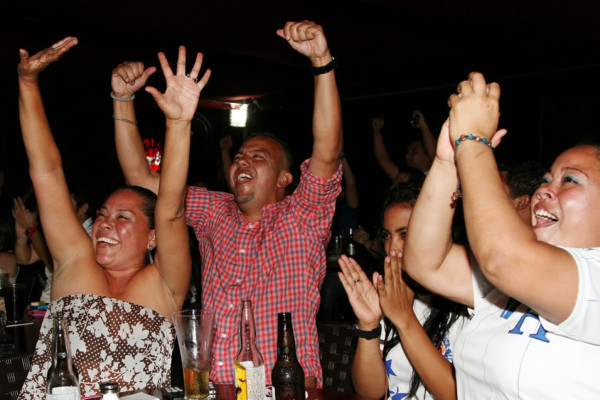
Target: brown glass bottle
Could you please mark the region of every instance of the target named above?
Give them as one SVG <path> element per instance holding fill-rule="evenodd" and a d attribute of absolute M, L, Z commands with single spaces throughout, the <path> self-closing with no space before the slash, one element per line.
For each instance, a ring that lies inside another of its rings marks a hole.
<path fill-rule="evenodd" d="M 295 342 L 292 323 L 291 313 L 287 312 L 278 314 L 278 324 L 277 359 L 272 371 L 272 382 L 277 400 L 305 400 L 305 378 L 303 369 L 296 357 Z"/>

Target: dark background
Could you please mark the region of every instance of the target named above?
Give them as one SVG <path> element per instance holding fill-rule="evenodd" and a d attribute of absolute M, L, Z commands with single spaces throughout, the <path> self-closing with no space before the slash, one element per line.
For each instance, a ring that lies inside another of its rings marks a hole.
<path fill-rule="evenodd" d="M 20 46 L 32 54 L 68 35 L 79 37 L 79 45 L 41 75 L 41 85 L 49 119 L 61 151 L 69 180 L 87 182 L 98 198 L 123 181 L 114 150 L 110 72 L 122 60 L 140 60 L 149 65 L 157 65 L 156 53 L 163 50 L 174 63 L 178 45 L 185 45 L 189 52 L 202 51 L 214 75 L 202 95 L 203 99 L 221 101 L 233 96 L 256 97 L 247 129 L 228 128 L 228 112 L 213 107 L 220 102 L 207 102 L 212 108 L 199 108 L 194 130 L 190 181 L 211 181 L 218 169 L 218 139 L 231 133 L 237 146 L 249 131 L 268 130 L 280 135 L 291 144 L 299 161 L 309 156 L 311 149 L 312 80 L 308 62 L 274 34 L 288 20 L 310 19 L 323 25 L 332 52 L 340 64 L 336 72 L 342 100 L 345 137 L 345 152 L 357 176 L 364 219 L 370 219 L 388 181 L 375 162 L 372 149 L 371 117 L 385 117 L 385 141 L 395 160 L 401 165 L 406 144 L 420 133 L 408 124 L 414 109 L 421 109 L 435 134 L 447 115 L 447 98 L 471 70 L 478 70 L 502 85 L 501 126 L 510 131 L 497 152 L 499 160 L 535 159 L 546 163 L 567 146 L 585 138 L 598 139 L 597 116 L 600 109 L 600 1 L 467 1 L 397 1 L 355 0 L 343 1 L 168 1 L 43 1 L 2 2 L 0 21 L 0 97 L 0 164 L 7 174 L 5 191 L 19 195 L 28 187 L 27 164 L 18 125 L 16 70 Z M 161 139 L 164 129 L 164 118 L 150 96 L 141 90 L 135 102 L 143 136 Z M 148 83 L 162 90 L 164 81 L 159 70 Z"/>

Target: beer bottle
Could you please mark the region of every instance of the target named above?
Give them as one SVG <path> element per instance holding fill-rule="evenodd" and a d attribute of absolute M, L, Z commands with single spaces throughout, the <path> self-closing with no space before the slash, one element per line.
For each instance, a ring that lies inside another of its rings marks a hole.
<path fill-rule="evenodd" d="M 68 324 L 66 320 L 55 318 L 53 321 L 51 356 L 52 364 L 47 376 L 46 397 L 47 400 L 53 400 L 57 399 L 64 400 L 80 400 L 80 394 L 79 381 L 73 370 L 72 362 L 70 352 L 70 347 L 68 335 Z"/>
<path fill-rule="evenodd" d="M 357 254 L 357 246 L 353 238 L 353 229 L 349 227 L 348 236 L 348 240 L 346 253 L 348 257 L 355 257 Z"/>
<path fill-rule="evenodd" d="M 264 360 L 256 345 L 256 335 L 252 304 L 251 300 L 242 300 L 240 304 L 240 349 L 234 360 L 236 375 L 236 392 L 238 400 L 264 400 L 266 396 L 266 380 Z"/>
<path fill-rule="evenodd" d="M 277 359 L 272 371 L 272 382 L 277 400 L 305 400 L 305 378 L 303 369 L 296 357 L 295 344 L 292 322 L 291 313 L 287 312 L 278 314 L 278 322 Z"/>

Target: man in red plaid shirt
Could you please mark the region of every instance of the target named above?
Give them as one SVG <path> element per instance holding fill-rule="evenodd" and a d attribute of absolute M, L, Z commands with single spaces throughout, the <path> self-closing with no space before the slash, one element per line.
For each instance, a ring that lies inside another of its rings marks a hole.
<path fill-rule="evenodd" d="M 233 360 L 239 348 L 239 302 L 243 299 L 253 300 L 258 345 L 265 362 L 268 384 L 270 384 L 270 372 L 276 360 L 277 312 L 292 312 L 298 358 L 304 369 L 307 387 L 322 386 L 322 378 L 315 318 L 320 302 L 319 288 L 324 278 L 326 266 L 325 248 L 329 239 L 336 198 L 340 191 L 341 172 L 340 159 L 342 143 L 340 102 L 333 69 L 334 63 L 321 26 L 309 21 L 288 22 L 277 34 L 288 42 L 291 47 L 311 60 L 314 76 L 313 151 L 310 159 L 303 162 L 300 184 L 292 195 L 285 197 L 286 188 L 292 181 L 289 150 L 281 141 L 268 135 L 250 136 L 235 154 L 230 170 L 230 183 L 233 194 L 209 191 L 198 187 L 189 187 L 186 200 L 186 221 L 192 226 L 197 237 L 202 258 L 202 285 L 203 307 L 216 310 L 215 335 L 212 348 L 214 359 L 210 378 L 217 383 L 233 383 L 235 379 Z M 136 124 L 115 123 L 117 154 L 128 183 L 158 190 L 159 176 L 148 167 Z M 140 63 L 124 63 L 113 71 L 113 91 L 118 84 L 129 84 L 131 97 L 154 71 L 153 66 L 147 69 Z M 114 100 L 115 115 L 136 121 L 133 101 Z"/>

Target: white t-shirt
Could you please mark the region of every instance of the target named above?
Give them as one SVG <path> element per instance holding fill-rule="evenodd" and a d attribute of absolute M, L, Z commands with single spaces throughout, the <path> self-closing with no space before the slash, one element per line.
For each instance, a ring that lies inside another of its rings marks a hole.
<path fill-rule="evenodd" d="M 410 388 L 410 384 L 413 373 L 413 369 L 404 352 L 401 344 L 398 344 L 390 350 L 385 359 L 385 363 L 388 376 L 388 399 L 401 400 L 406 399 Z M 450 344 L 453 343 L 459 331 L 463 325 L 463 318 L 460 318 L 451 326 L 447 335 L 443 340 L 442 350 L 445 357 L 451 362 L 453 354 L 452 348 Z M 424 297 L 415 297 L 413 305 L 413 310 L 421 325 L 425 322 L 430 313 L 430 309 L 428 303 L 430 296 Z M 424 386 L 421 384 L 418 389 L 414 398 L 419 399 L 434 399 L 426 390 Z M 381 350 L 386 340 L 385 333 L 385 325 L 382 320 L 382 343 Z M 393 338 L 390 331 L 389 339 Z"/>
<path fill-rule="evenodd" d="M 591 399 L 600 397 L 600 248 L 588 249 L 565 248 L 575 259 L 579 273 L 579 289 L 576 305 L 571 315 L 561 324 L 557 326 L 542 318 L 526 306 L 510 298 L 495 288 L 490 288 L 482 275 L 474 269 L 474 295 L 475 309 L 471 320 L 466 323 L 454 345 L 454 361 L 459 399 Z"/>

